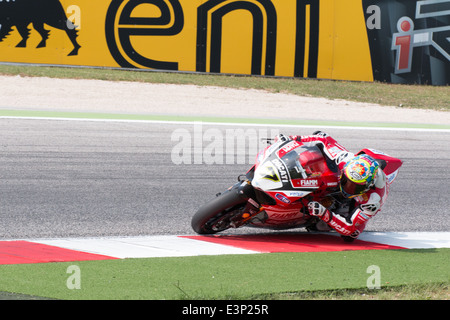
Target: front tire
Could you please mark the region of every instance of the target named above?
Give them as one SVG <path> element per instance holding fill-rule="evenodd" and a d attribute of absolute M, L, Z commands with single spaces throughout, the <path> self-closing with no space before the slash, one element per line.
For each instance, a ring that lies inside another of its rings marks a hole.
<path fill-rule="evenodd" d="M 215 198 L 215 199 L 204 205 L 196 212 L 192 219 L 191 224 L 194 231 L 199 234 L 213 234 L 227 229 L 231 227 L 231 218 L 240 212 L 242 208 L 244 208 L 248 200 L 249 199 L 239 192 L 237 188 L 230 189 L 232 190 L 227 191 Z"/>

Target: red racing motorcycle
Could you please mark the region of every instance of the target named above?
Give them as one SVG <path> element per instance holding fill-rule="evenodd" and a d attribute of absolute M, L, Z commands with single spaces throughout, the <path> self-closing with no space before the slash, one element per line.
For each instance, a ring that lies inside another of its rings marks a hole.
<path fill-rule="evenodd" d="M 231 228 L 237 228 L 243 226 L 280 230 L 282 229 L 301 228 L 313 229 L 320 219 L 309 214 L 307 206 L 310 201 L 317 201 L 331 210 L 344 202 L 352 200 L 342 197 L 339 186 L 339 169 L 335 161 L 331 160 L 318 145 L 307 145 L 295 140 L 290 139 L 283 135 L 279 135 L 275 142 L 258 153 L 256 158 L 256 162 L 246 174 L 239 176 L 238 182 L 224 192 L 216 195 L 216 198 L 202 206 L 194 215 L 191 222 L 193 230 L 200 234 L 213 234 Z M 387 176 L 387 181 L 390 185 L 395 179 L 402 162 L 398 159 L 376 150 L 370 149 L 363 149 L 356 155 L 365 153 L 376 159 Z"/>

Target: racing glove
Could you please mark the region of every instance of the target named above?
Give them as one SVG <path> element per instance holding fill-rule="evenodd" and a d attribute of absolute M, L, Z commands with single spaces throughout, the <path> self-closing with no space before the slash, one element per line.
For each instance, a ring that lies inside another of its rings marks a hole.
<path fill-rule="evenodd" d="M 310 215 L 319 217 L 322 221 L 328 222 L 331 220 L 332 214 L 330 211 L 318 202 L 314 201 L 312 201 L 308 203 L 308 207 L 309 213 Z"/>

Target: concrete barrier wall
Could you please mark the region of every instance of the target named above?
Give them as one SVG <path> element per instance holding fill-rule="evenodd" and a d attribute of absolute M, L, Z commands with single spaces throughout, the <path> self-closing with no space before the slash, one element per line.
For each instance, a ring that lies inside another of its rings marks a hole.
<path fill-rule="evenodd" d="M 94 0 L 2 0 L 0 4 L 0 61 L 11 62 L 151 69 L 202 72 L 366 81 L 376 80 L 397 83 L 415 83 L 441 85 L 450 84 L 450 0 L 411 1 L 407 0 Z"/>

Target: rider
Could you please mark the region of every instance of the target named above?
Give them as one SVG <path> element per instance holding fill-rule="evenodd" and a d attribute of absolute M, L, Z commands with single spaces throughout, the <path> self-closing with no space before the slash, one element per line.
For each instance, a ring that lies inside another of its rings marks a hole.
<path fill-rule="evenodd" d="M 364 229 L 369 219 L 376 215 L 380 210 L 387 197 L 388 191 L 388 185 L 386 181 L 386 176 L 379 164 L 374 158 L 366 154 L 359 154 L 355 156 L 330 136 L 323 132 L 317 131 L 311 136 L 290 136 L 291 139 L 299 141 L 307 145 L 318 145 L 331 160 L 335 161 L 339 168 L 340 174 L 340 178 L 339 187 L 344 200 L 340 203 L 327 208 L 317 201 L 309 201 L 308 208 L 310 215 L 316 216 L 324 222 L 316 224 L 316 229 L 324 231 L 330 227 L 342 235 L 345 240 L 352 241 L 357 238 Z"/>

